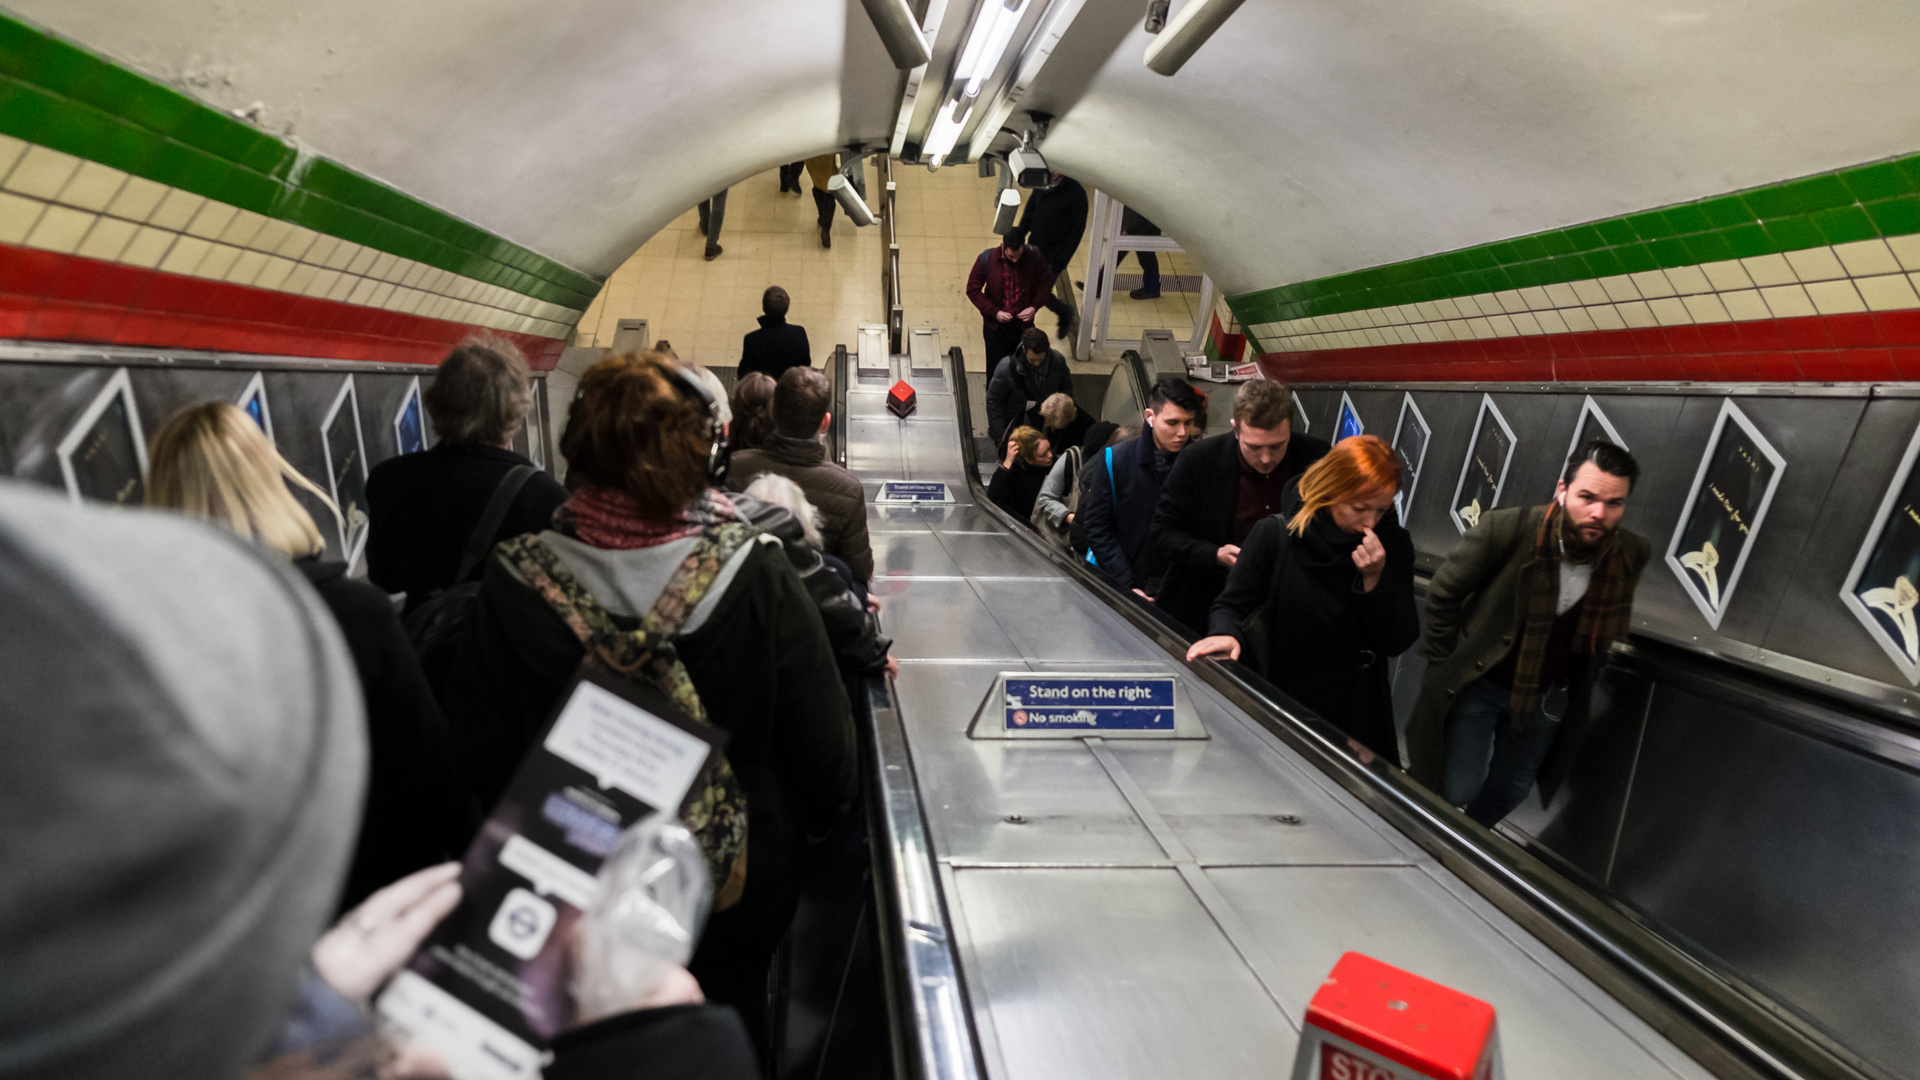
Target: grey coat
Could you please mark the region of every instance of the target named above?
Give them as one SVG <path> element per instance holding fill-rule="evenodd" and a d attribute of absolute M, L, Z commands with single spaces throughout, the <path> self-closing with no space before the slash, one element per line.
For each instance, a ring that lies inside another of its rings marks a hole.
<path fill-rule="evenodd" d="M 1432 579 L 1427 589 L 1426 622 L 1418 652 L 1428 660 L 1419 695 L 1405 733 L 1411 775 L 1432 790 L 1439 790 L 1444 767 L 1446 721 L 1457 693 L 1503 660 L 1519 640 L 1526 624 L 1527 596 L 1539 526 L 1547 506 L 1495 510 L 1486 514 Z M 1554 749 L 1540 773 L 1541 790 L 1549 796 L 1560 783 L 1587 729 L 1590 691 L 1600 667 L 1577 654 L 1570 670 L 1570 707 Z M 1644 537 L 1621 529 L 1631 594 L 1650 556 L 1650 545 Z"/>

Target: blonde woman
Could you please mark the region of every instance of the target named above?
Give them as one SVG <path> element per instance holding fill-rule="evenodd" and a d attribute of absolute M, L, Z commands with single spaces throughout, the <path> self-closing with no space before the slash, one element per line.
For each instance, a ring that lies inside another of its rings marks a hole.
<path fill-rule="evenodd" d="M 342 562 L 325 560 L 326 537 L 292 491 L 297 487 L 335 515 L 339 513 L 327 494 L 287 463 L 255 423 L 230 403 L 212 402 L 188 407 L 171 418 L 152 439 L 147 504 L 174 509 L 218 523 L 290 558 L 332 612 L 353 656 L 365 699 L 369 741 L 370 775 L 356 848 L 340 906 L 351 907 L 388 882 L 461 854 L 475 824 L 475 817 L 453 791 L 444 720 L 387 596 L 372 585 L 348 577 Z"/>
<path fill-rule="evenodd" d="M 1003 461 L 990 480 L 988 490 L 989 499 L 1030 527 L 1034 506 L 1055 460 L 1055 454 L 1051 443 L 1039 429 L 1025 425 L 1014 428 L 1008 435 Z"/>

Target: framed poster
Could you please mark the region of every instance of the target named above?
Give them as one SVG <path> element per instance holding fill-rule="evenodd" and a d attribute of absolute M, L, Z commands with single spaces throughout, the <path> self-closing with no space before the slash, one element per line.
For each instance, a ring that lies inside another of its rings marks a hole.
<path fill-rule="evenodd" d="M 1337 417 L 1335 433 L 1332 442 L 1336 444 L 1347 438 L 1365 433 L 1364 424 L 1358 416 L 1357 411 L 1347 392 L 1342 391 L 1340 408 Z"/>
<path fill-rule="evenodd" d="M 147 449 L 127 369 L 117 369 L 60 442 L 56 451 L 65 487 L 76 505 L 86 498 L 122 505 L 137 505 L 143 500 L 148 464 Z"/>
<path fill-rule="evenodd" d="M 1581 447 L 1596 439 L 1604 439 L 1623 449 L 1629 449 L 1594 398 L 1589 395 L 1584 398 L 1581 410 L 1576 421 L 1573 437 L 1560 469 L 1556 471 L 1556 482 L 1563 473 L 1565 465 Z"/>
<path fill-rule="evenodd" d="M 536 381 L 522 430 L 527 444 L 527 457 L 536 465 L 544 470 L 546 466 L 545 454 L 546 444 L 545 434 L 541 422 L 540 398 L 542 391 L 540 382 Z"/>
<path fill-rule="evenodd" d="M 1395 496 L 1394 505 L 1399 520 L 1404 526 L 1415 493 L 1431 435 L 1431 429 L 1410 393 L 1404 393 L 1401 410 L 1397 419 L 1391 443 L 1402 469 L 1402 484 Z"/>
<path fill-rule="evenodd" d="M 1920 599 L 1920 472 L 1913 467 L 1920 456 L 1920 428 L 1916 429 L 1840 592 L 1841 599 L 1911 683 L 1920 686 L 1920 626 L 1916 626 L 1916 606 Z"/>
<path fill-rule="evenodd" d="M 1463 534 L 1478 523 L 1482 515 L 1498 506 L 1516 444 L 1514 433 L 1489 395 L 1484 393 L 1449 513 L 1458 530 Z"/>
<path fill-rule="evenodd" d="M 1310 422 L 1305 405 L 1298 396 L 1297 392 L 1289 391 L 1290 396 L 1294 407 L 1295 421 L 1299 432 L 1305 433 L 1310 431 Z"/>
<path fill-rule="evenodd" d="M 356 563 L 366 539 L 368 520 L 365 495 L 367 467 L 353 375 L 347 375 L 321 425 L 322 441 L 326 459 L 329 490 L 341 514 L 339 522 L 342 557 L 351 568 Z"/>
<path fill-rule="evenodd" d="M 411 379 L 394 416 L 393 425 L 398 453 L 403 455 L 422 451 L 426 448 L 419 378 Z"/>
<path fill-rule="evenodd" d="M 1730 398 L 1724 400 L 1666 555 L 1666 561 L 1712 628 L 1718 629 L 1787 464 Z"/>
<path fill-rule="evenodd" d="M 260 428 L 271 442 L 274 438 L 273 427 L 262 373 L 255 372 L 237 399 L 235 403 Z"/>

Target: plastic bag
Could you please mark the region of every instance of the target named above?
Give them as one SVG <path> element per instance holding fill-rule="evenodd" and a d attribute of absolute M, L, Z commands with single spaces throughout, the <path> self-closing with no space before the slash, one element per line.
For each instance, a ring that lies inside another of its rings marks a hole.
<path fill-rule="evenodd" d="M 655 814 L 625 831 L 599 871 L 595 892 L 580 926 L 572 990 L 579 1018 L 588 1021 L 631 1010 L 649 995 L 670 969 L 685 966 L 699 938 L 711 901 L 711 882 L 702 850 L 689 831 L 665 815 Z"/>

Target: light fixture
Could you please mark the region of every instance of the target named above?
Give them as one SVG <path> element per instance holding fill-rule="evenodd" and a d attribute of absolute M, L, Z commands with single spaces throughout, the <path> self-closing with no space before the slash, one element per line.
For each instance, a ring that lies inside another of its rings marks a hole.
<path fill-rule="evenodd" d="M 998 66 L 1024 13 L 1028 0 L 986 0 L 986 4 L 971 29 L 955 73 L 955 80 L 962 85 L 964 96 L 970 99 L 978 96 L 983 82 Z"/>
<path fill-rule="evenodd" d="M 1174 75 L 1245 0 L 1187 0 L 1186 4 L 1148 47 L 1144 56 L 1144 63 L 1151 71 L 1166 76 Z"/>
<path fill-rule="evenodd" d="M 863 0 L 864 6 L 892 61 L 897 69 L 909 69 L 927 63 L 931 54 L 927 40 L 917 24 L 907 0 Z"/>
<path fill-rule="evenodd" d="M 995 216 L 992 233 L 1003 236 L 1014 226 L 1021 201 L 1018 189 L 1006 188 L 1000 191 L 997 199 Z"/>
<path fill-rule="evenodd" d="M 937 170 L 954 148 L 967 119 L 972 111 L 970 103 L 962 99 L 957 99 L 939 110 L 922 149 L 923 154 L 927 155 L 929 168 Z"/>
<path fill-rule="evenodd" d="M 837 172 L 829 180 L 826 191 L 834 197 L 849 219 L 857 228 L 872 225 L 876 219 L 873 213 L 845 174 Z"/>

